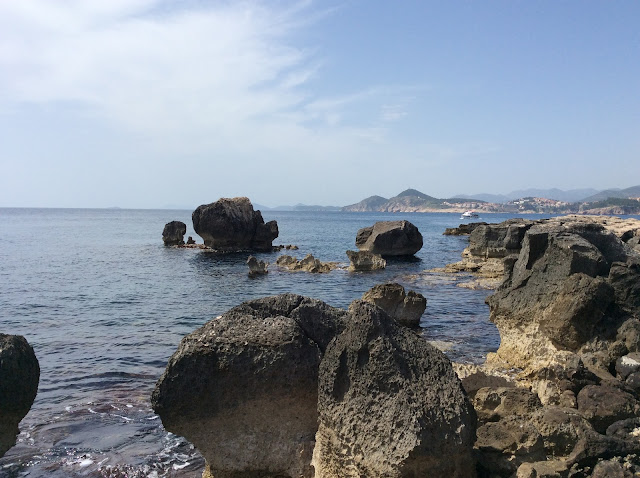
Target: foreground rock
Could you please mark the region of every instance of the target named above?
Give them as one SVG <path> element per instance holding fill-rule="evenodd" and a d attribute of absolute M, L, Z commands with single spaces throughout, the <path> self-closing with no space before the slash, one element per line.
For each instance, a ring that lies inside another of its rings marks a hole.
<path fill-rule="evenodd" d="M 213 320 L 183 339 L 152 394 L 152 407 L 159 414 L 166 429 L 190 440 L 207 460 L 207 473 L 215 477 L 301 477 L 332 478 L 340 476 L 394 477 L 411 476 L 474 477 L 472 450 L 475 433 L 475 414 L 449 361 L 439 352 L 414 333 L 399 326 L 379 307 L 357 300 L 347 311 L 333 308 L 319 301 L 288 294 L 246 302 Z"/>
<path fill-rule="evenodd" d="M 259 260 L 253 256 L 249 256 L 248 261 L 247 259 L 247 264 L 249 268 L 249 276 L 262 275 L 268 273 L 267 269 L 268 265 L 265 261 Z"/>
<path fill-rule="evenodd" d="M 279 266 L 291 271 L 302 271 L 314 273 L 326 273 L 337 268 L 338 264 L 334 262 L 322 262 L 310 254 L 309 254 L 299 261 L 296 257 L 285 255 L 278 257 L 276 264 Z"/>
<path fill-rule="evenodd" d="M 465 478 L 475 476 L 471 447 L 475 437 L 475 416 L 461 385 L 444 355 L 415 334 L 394 324 L 381 309 L 365 302 L 354 301 L 349 309 L 350 317 L 345 331 L 331 342 L 321 363 L 318 410 L 320 421 L 313 458 L 316 477 L 362 476 L 373 477 L 445 476 Z"/>
<path fill-rule="evenodd" d="M 383 256 L 367 251 L 354 251 L 348 250 L 346 253 L 350 261 L 349 271 L 356 272 L 362 272 L 386 269 L 386 260 L 381 257 Z"/>
<path fill-rule="evenodd" d="M 163 231 L 162 235 L 163 241 L 165 246 L 180 245 L 184 245 L 184 236 L 186 233 L 186 224 L 180 221 L 171 221 L 165 225 Z"/>
<path fill-rule="evenodd" d="M 18 425 L 30 409 L 37 393 L 40 371 L 38 361 L 32 348 L 22 336 L 0 334 L 0 458 L 15 444 L 16 437 L 19 432 Z"/>
<path fill-rule="evenodd" d="M 357 234 L 356 239 L 356 245 L 360 251 L 367 251 L 384 256 L 411 256 L 418 252 L 423 246 L 423 238 L 417 227 L 408 221 L 385 221 L 377 222 L 372 226 L 360 229 Z"/>
<path fill-rule="evenodd" d="M 426 308 L 427 300 L 423 295 L 412 291 L 405 293 L 404 287 L 396 283 L 388 283 L 375 286 L 362 295 L 362 300 L 376 305 L 381 308 L 390 316 L 399 323 L 405 326 L 414 328 L 419 327 L 421 318 Z"/>
<path fill-rule="evenodd" d="M 194 229 L 204 240 L 206 246 L 219 251 L 241 251 L 245 250 L 272 251 L 272 241 L 278 237 L 278 227 L 276 221 L 271 221 L 265 224 L 260 211 L 255 211 L 249 199 L 245 197 L 222 198 L 213 203 L 199 206 L 192 215 Z"/>

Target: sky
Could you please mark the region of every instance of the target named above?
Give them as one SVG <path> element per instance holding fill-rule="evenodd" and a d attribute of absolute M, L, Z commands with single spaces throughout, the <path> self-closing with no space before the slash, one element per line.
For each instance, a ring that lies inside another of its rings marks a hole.
<path fill-rule="evenodd" d="M 410 187 L 439 198 L 484 192 L 498 194 L 526 188 L 595 189 L 624 188 L 640 184 L 640 1 L 516 1 L 342 0 L 305 1 L 109 0 L 0 0 L 0 207 L 55 207 L 192 208 L 224 197 L 247 196 L 254 202 L 271 207 L 290 204 L 348 205 L 372 195 L 391 197 Z"/>

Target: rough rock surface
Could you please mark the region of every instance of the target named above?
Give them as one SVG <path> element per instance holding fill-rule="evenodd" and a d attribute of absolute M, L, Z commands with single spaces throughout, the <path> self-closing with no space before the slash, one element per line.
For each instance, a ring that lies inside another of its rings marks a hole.
<path fill-rule="evenodd" d="M 354 301 L 349 308 L 350 318 L 345 331 L 329 344 L 320 368 L 319 403 L 319 425 L 313 457 L 313 464 L 317 478 L 342 477 L 416 477 L 428 476 L 471 477 L 475 475 L 472 453 L 472 446 L 475 436 L 475 414 L 448 360 L 443 354 L 412 332 L 396 324 L 382 309 L 362 301 Z"/>
<path fill-rule="evenodd" d="M 247 260 L 247 264 L 249 268 L 249 275 L 252 276 L 260 275 L 268 273 L 268 270 L 267 270 L 269 263 L 265 262 L 266 261 L 259 260 L 254 256 L 250 256 Z"/>
<path fill-rule="evenodd" d="M 271 221 L 265 224 L 260 211 L 255 211 L 249 199 L 245 197 L 222 198 L 213 203 L 199 206 L 192 214 L 193 225 L 195 232 L 203 238 L 206 246 L 219 251 L 240 251 L 245 250 L 272 251 L 272 242 L 278 235 L 278 227 L 276 221 Z"/>
<path fill-rule="evenodd" d="M 15 444 L 16 437 L 19 432 L 18 425 L 30 409 L 37 393 L 40 372 L 39 363 L 32 348 L 23 336 L 0 334 L 0 458 Z"/>
<path fill-rule="evenodd" d="M 356 240 L 356 245 L 360 251 L 368 251 L 385 256 L 409 256 L 413 255 L 421 249 L 423 245 L 423 238 L 416 226 L 405 220 L 400 221 L 385 221 L 377 222 L 372 226 L 360 229 L 357 233 Z"/>
<path fill-rule="evenodd" d="M 163 231 L 162 235 L 163 241 L 165 246 L 178 245 L 184 245 L 184 236 L 186 233 L 186 224 L 180 221 L 171 221 L 165 225 Z"/>
<path fill-rule="evenodd" d="M 334 262 L 323 262 L 313 256 L 313 255 L 309 254 L 299 261 L 295 256 L 283 255 L 278 257 L 276 264 L 281 267 L 285 268 L 290 271 L 302 271 L 314 273 L 322 273 L 329 272 L 337 268 L 338 264 Z"/>
<path fill-rule="evenodd" d="M 346 253 L 350 261 L 350 265 L 348 270 L 356 272 L 361 271 L 372 271 L 384 269 L 386 266 L 386 260 L 381 257 L 383 256 L 367 251 L 354 251 L 348 250 Z"/>
<path fill-rule="evenodd" d="M 318 369 L 323 352 L 332 338 L 343 329 L 346 312 L 309 298 L 288 294 L 247 302 L 232 309 L 184 338 L 177 351 L 172 357 L 152 396 L 152 404 L 167 430 L 185 437 L 195 445 L 207 461 L 210 472 L 217 478 L 237 476 L 258 477 L 312 477 L 313 473 L 310 464 L 317 424 Z"/>
<path fill-rule="evenodd" d="M 405 293 L 404 287 L 396 283 L 378 284 L 363 294 L 362 300 L 376 305 L 381 308 L 396 321 L 402 325 L 415 328 L 419 327 L 421 318 L 426 308 L 427 300 L 423 295 L 412 291 Z"/>
<path fill-rule="evenodd" d="M 461 224 L 457 227 L 453 228 L 446 228 L 443 235 L 470 235 L 473 230 L 478 227 L 482 225 L 486 225 L 489 223 L 483 222 L 471 222 L 473 223 Z"/>

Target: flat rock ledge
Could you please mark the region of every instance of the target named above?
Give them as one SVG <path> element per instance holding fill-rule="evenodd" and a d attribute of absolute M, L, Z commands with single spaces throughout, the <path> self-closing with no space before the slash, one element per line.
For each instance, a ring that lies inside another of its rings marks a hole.
<path fill-rule="evenodd" d="M 29 411 L 37 394 L 40 372 L 39 363 L 32 348 L 23 336 L 0 334 L 0 458 L 15 444 L 15 439 L 19 432 L 18 424 Z"/>
<path fill-rule="evenodd" d="M 406 477 L 441 476 L 465 478 L 475 476 L 472 447 L 475 439 L 475 413 L 448 359 L 414 332 L 400 326 L 379 307 L 363 301 L 354 301 L 347 311 L 331 307 L 320 301 L 290 294 L 244 302 L 184 338 L 169 362 L 152 395 L 152 404 L 167 430 L 185 437 L 195 445 L 207 461 L 205 475 L 218 478 L 245 477 L 335 478 L 340 477 Z"/>

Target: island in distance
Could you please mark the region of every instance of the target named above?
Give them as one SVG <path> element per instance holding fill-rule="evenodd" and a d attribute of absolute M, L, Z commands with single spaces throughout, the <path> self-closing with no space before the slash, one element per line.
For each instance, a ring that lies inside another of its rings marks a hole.
<path fill-rule="evenodd" d="M 503 197 L 507 201 L 501 202 L 491 202 L 466 196 L 446 199 L 439 199 L 428 195 L 414 189 L 408 189 L 389 199 L 379 196 L 371 196 L 357 203 L 343 207 L 341 211 L 352 212 L 461 212 L 469 210 L 491 213 L 509 213 L 584 214 L 615 215 L 640 214 L 640 185 L 624 189 L 607 190 L 596 193 L 571 202 L 565 199 L 571 196 L 570 192 L 565 192 L 558 190 L 530 190 L 535 193 L 566 198 L 563 200 L 537 196 L 529 196 L 510 199 Z M 583 190 L 586 194 L 595 192 L 592 190 Z M 496 199 L 502 198 L 495 195 Z"/>

